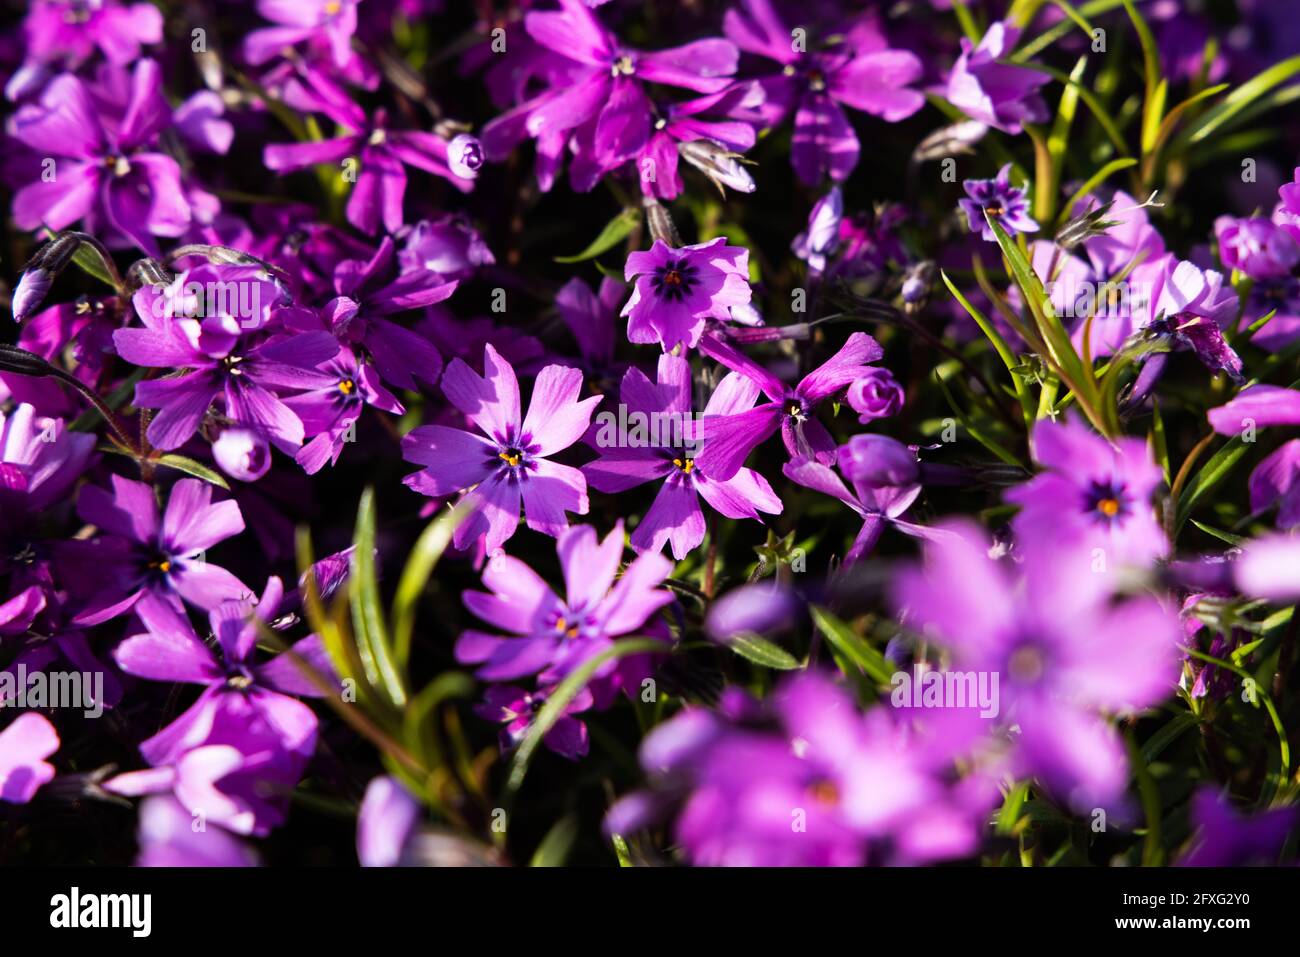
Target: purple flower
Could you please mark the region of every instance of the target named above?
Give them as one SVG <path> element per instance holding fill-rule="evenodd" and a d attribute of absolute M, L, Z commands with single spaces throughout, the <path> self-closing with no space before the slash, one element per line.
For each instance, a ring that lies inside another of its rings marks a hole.
<path fill-rule="evenodd" d="M 903 571 L 893 582 L 894 603 L 906 620 L 953 653 L 952 669 L 999 675 L 999 720 L 1007 726 L 1019 725 L 1019 733 L 1009 737 L 1013 773 L 1033 775 L 1078 811 L 1117 806 L 1130 777 L 1123 747 L 1118 734 L 1098 713 L 1132 712 L 1154 705 L 1173 691 L 1180 674 L 1178 621 L 1150 597 L 1133 598 L 1112 606 L 1105 576 L 1090 573 L 1084 566 L 1091 558 L 1055 541 L 1050 532 L 1020 541 L 1026 554 L 1021 576 L 1014 576 L 990 557 L 990 542 L 982 530 L 964 521 L 947 526 L 953 536 L 926 545 L 924 566 Z"/>
<path fill-rule="evenodd" d="M 77 511 L 83 520 L 98 527 L 103 534 L 91 542 L 64 543 L 67 548 L 77 546 L 98 562 L 101 572 L 109 577 L 109 583 L 94 594 L 75 618 L 77 624 L 98 624 L 126 612 L 148 595 L 166 599 L 168 604 L 179 608 L 181 598 L 204 609 L 213 609 L 224 601 L 246 597 L 250 590 L 228 570 L 206 561 L 205 550 L 245 530 L 239 506 L 233 501 L 211 503 L 213 486 L 195 478 L 180 479 L 173 487 L 162 519 L 152 486 L 112 475 L 112 493 L 93 485 L 82 486 Z"/>
<path fill-rule="evenodd" d="M 24 804 L 30 801 L 38 789 L 55 777 L 55 768 L 43 760 L 58 750 L 61 742 L 52 724 L 44 716 L 29 711 L 19 716 L 0 733 L 0 800 L 15 804 Z"/>
<path fill-rule="evenodd" d="M 819 199 L 810 212 L 807 229 L 798 235 L 790 246 L 796 256 L 808 263 L 810 269 L 820 273 L 825 271 L 828 258 L 835 253 L 839 245 L 843 211 L 842 190 L 837 185 Z"/>
<path fill-rule="evenodd" d="M 1300 535 L 1272 534 L 1253 539 L 1244 544 L 1242 556 L 1232 565 L 1233 578 L 1238 591 L 1246 597 L 1282 604 L 1294 602 L 1300 598 Z"/>
<path fill-rule="evenodd" d="M 546 89 L 488 123 L 482 136 L 489 158 L 500 158 L 527 135 L 538 140 L 538 179 L 544 191 L 550 188 L 566 147 L 573 143 L 575 189 L 590 190 L 603 174 L 641 152 L 651 134 L 652 108 L 642 85 L 647 82 L 685 88 L 702 93 L 717 93 L 730 85 L 729 76 L 735 72 L 738 54 L 734 44 L 716 37 L 653 53 L 624 47 L 580 0 L 561 0 L 559 11 L 529 11 L 523 19 L 529 38 L 541 47 L 540 71 L 550 80 Z"/>
<path fill-rule="evenodd" d="M 741 633 L 766 634 L 782 630 L 795 622 L 801 609 L 800 600 L 794 592 L 774 581 L 742 585 L 732 589 L 711 603 L 705 621 L 705 630 L 714 641 L 724 644 L 734 636 Z"/>
<path fill-rule="evenodd" d="M 1245 430 L 1280 425 L 1300 425 L 1300 390 L 1268 385 L 1255 385 L 1243 390 L 1226 404 L 1209 410 L 1207 416 L 1210 424 L 1215 431 L 1223 435 L 1234 436 L 1242 434 Z"/>
<path fill-rule="evenodd" d="M 403 274 L 412 274 L 424 270 L 437 274 L 445 280 L 466 279 L 481 267 L 495 264 L 495 258 L 478 232 L 460 218 L 447 215 L 431 220 L 420 220 L 405 235 L 402 248 L 398 253 L 398 263 Z"/>
<path fill-rule="evenodd" d="M 417 380 L 436 384 L 443 365 L 442 357 L 428 338 L 387 318 L 397 313 L 429 306 L 445 301 L 458 288 L 459 280 L 447 281 L 443 276 L 409 260 L 399 268 L 394 240 L 386 236 L 372 256 L 368 259 L 345 259 L 333 269 L 333 286 L 338 295 L 317 312 L 299 308 L 286 315 L 286 324 L 301 330 L 329 329 L 344 346 L 364 346 L 383 380 L 398 388 L 418 390 Z"/>
<path fill-rule="evenodd" d="M 663 199 L 675 199 L 683 189 L 678 160 L 683 159 L 700 170 L 719 187 L 726 186 L 741 192 L 754 192 L 755 184 L 737 157 L 755 144 L 756 136 L 753 125 L 740 118 L 764 100 L 761 86 L 752 83 L 738 83 L 719 92 L 681 102 L 656 105 L 652 131 L 634 160 L 643 193 Z M 719 119 L 705 119 L 704 115 L 714 115 Z"/>
<path fill-rule="evenodd" d="M 1019 30 L 997 21 L 990 26 L 977 46 L 964 37 L 961 41 L 962 53 L 954 64 L 947 83 L 946 96 L 949 101 L 973 119 L 1011 134 L 1020 134 L 1025 123 L 1044 122 L 1049 116 L 1045 102 L 1037 91 L 1050 78 L 1039 71 L 1002 62 L 1009 56 L 1019 37 Z"/>
<path fill-rule="evenodd" d="M 325 331 L 267 337 L 261 330 L 271 307 L 282 301 L 283 293 L 255 266 L 203 266 L 181 273 L 169 287 L 144 286 L 134 295 L 135 310 L 145 327 L 115 330 L 112 338 L 119 356 L 143 367 L 189 369 L 183 376 L 141 381 L 135 388 L 135 406 L 158 409 L 145 434 L 155 447 L 166 450 L 177 449 L 198 431 L 212 403 L 222 395 L 228 420 L 264 433 L 283 452 L 295 454 L 303 439 L 303 424 L 272 390 L 317 387 L 323 377 L 313 368 L 338 353 L 338 342 Z"/>
<path fill-rule="evenodd" d="M 170 121 L 170 112 L 161 93 L 161 73 L 155 60 L 141 60 L 131 75 L 130 98 L 121 117 L 105 117 L 82 80 L 70 74 L 60 75 L 48 85 L 37 103 L 21 107 L 10 120 L 9 134 L 41 158 L 56 158 L 55 175 L 47 180 L 34 162 L 32 179 L 19 189 L 13 199 L 13 217 L 21 229 L 45 227 L 60 231 L 87 217 L 102 220 L 153 256 L 159 252 L 154 236 L 179 237 L 188 229 L 192 210 L 181 185 L 180 166 L 169 156 L 151 149 L 159 133 Z"/>
<path fill-rule="evenodd" d="M 1151 496 L 1164 480 L 1144 440 L 1121 437 L 1112 444 L 1078 420 L 1055 421 L 1039 420 L 1032 435 L 1035 462 L 1047 469 L 1027 482 L 1005 492 L 1005 499 L 1022 507 L 1012 524 L 1020 541 L 1051 540 L 1078 548 L 1091 555 L 1087 560 L 1095 573 L 1120 565 L 1145 567 L 1168 554 L 1169 543 L 1151 504 Z"/>
<path fill-rule="evenodd" d="M 621 411 L 633 425 L 631 430 L 615 424 L 613 412 L 596 417 L 600 428 L 587 438 L 601 457 L 582 468 L 590 485 L 607 494 L 615 494 L 649 481 L 663 481 L 653 504 L 630 538 L 634 550 L 658 552 L 671 540 L 673 557 L 680 561 L 704 539 L 705 525 L 699 497 L 728 519 L 759 519 L 759 511 L 779 515 L 783 506 L 765 479 L 751 469 L 741 468 L 728 480 L 716 480 L 697 465 L 699 423 L 693 417 L 690 364 L 680 356 L 660 355 L 656 383 L 652 383 L 639 369 L 629 368 L 620 387 Z M 733 372 L 723 379 L 702 412 L 703 417 L 734 415 L 752 408 L 759 387 L 743 376 Z"/>
<path fill-rule="evenodd" d="M 616 320 L 626 287 L 615 278 L 604 276 L 596 292 L 579 277 L 573 277 L 560 288 L 555 297 L 555 305 L 560 317 L 572 332 L 587 370 L 601 374 L 613 372 Z"/>
<path fill-rule="evenodd" d="M 336 464 L 345 444 L 355 438 L 356 424 L 366 404 L 400 416 L 405 409 L 382 384 L 376 372 L 367 364 L 359 362 L 351 349 L 341 349 L 338 355 L 318 367 L 325 380 L 318 387 L 285 399 L 285 404 L 303 421 L 304 435 L 312 437 L 296 455 L 296 460 L 308 474 L 315 474 L 327 463 Z"/>
<path fill-rule="evenodd" d="M 843 559 L 844 566 L 853 565 L 872 550 L 886 527 L 890 525 L 911 536 L 924 539 L 939 537 L 944 533 L 903 520 L 902 516 L 912 505 L 922 490 L 919 466 L 914 452 L 895 440 L 880 435 L 858 435 L 839 450 L 840 471 L 850 478 L 852 492 L 831 468 L 817 461 L 796 456 L 783 467 L 783 472 L 791 481 L 841 501 L 855 511 L 863 520 L 863 525 Z"/>
<path fill-rule="evenodd" d="M 1292 439 L 1284 444 L 1261 462 L 1252 473 L 1249 482 L 1250 507 L 1252 513 L 1261 513 L 1277 504 L 1278 510 L 1276 525 L 1279 529 L 1290 530 L 1300 526 L 1300 439 Z"/>
<path fill-rule="evenodd" d="M 146 631 L 126 638 L 113 652 L 114 661 L 127 673 L 151 680 L 204 685 L 198 700 L 170 724 L 140 745 L 141 754 L 152 765 L 174 764 L 187 752 L 202 746 L 229 745 L 250 759 L 272 744 L 282 759 L 270 762 L 295 779 L 314 749 L 318 722 L 312 710 L 292 696 L 321 696 L 325 693 L 305 675 L 295 659 L 303 659 L 330 680 L 334 676 L 321 640 L 314 634 L 295 643 L 288 652 L 259 663 L 254 656 L 258 635 L 255 619 L 265 623 L 276 618 L 284 592 L 279 578 L 270 578 L 260 600 L 248 599 L 223 603 L 209 611 L 208 622 L 217 644 L 215 652 L 198 638 L 187 618 L 166 602 L 144 599 L 134 609 Z"/>
<path fill-rule="evenodd" d="M 360 0 L 257 0 L 257 10 L 262 16 L 279 25 L 253 31 L 244 39 L 243 54 L 254 65 L 262 64 L 281 54 L 285 49 L 310 40 L 323 40 L 328 44 L 336 67 L 344 67 L 353 56 L 351 42 L 358 25 L 357 7 Z"/>
<path fill-rule="evenodd" d="M 542 689 L 530 692 L 518 687 L 503 685 L 493 685 L 486 690 L 484 703 L 475 707 L 475 713 L 483 719 L 504 725 L 500 734 L 500 747 L 503 754 L 518 746 L 549 697 L 552 689 Z M 552 751 L 570 760 L 578 760 L 588 753 L 589 743 L 586 725 L 573 715 L 590 709 L 595 702 L 590 689 L 585 687 L 566 704 L 564 711 L 543 737 L 543 743 Z"/>
<path fill-rule="evenodd" d="M 319 71 L 307 71 L 301 80 L 291 80 L 285 98 L 300 110 L 324 113 L 348 133 L 327 140 L 267 145 L 262 158 L 268 169 L 281 173 L 299 170 L 319 163 L 334 166 L 351 159 L 357 165 L 354 185 L 346 209 L 348 221 L 369 235 L 377 232 L 381 224 L 388 233 L 396 233 L 404 223 L 403 204 L 407 183 L 405 165 L 419 168 L 452 182 L 459 189 L 469 191 L 476 169 L 467 158 L 474 156 L 478 141 L 457 137 L 457 154 L 453 157 L 447 140 L 431 132 L 389 128 L 386 110 L 379 109 L 371 116 L 349 98 L 345 91 Z"/>
<path fill-rule="evenodd" d="M 857 137 L 843 110 L 844 105 L 895 123 L 912 115 L 924 105 L 924 94 L 909 87 L 923 76 L 923 62 L 910 51 L 892 49 L 874 21 L 864 19 L 840 36 L 839 41 L 822 50 L 807 51 L 794 42 L 792 33 L 769 0 L 744 0 L 724 16 L 724 32 L 741 50 L 776 61 L 781 71 L 760 79 L 769 102 L 768 117 L 773 123 L 793 111 L 795 124 L 791 158 L 796 173 L 803 183 L 814 186 L 825 176 L 842 183 L 857 164 L 860 148 Z"/>
<path fill-rule="evenodd" d="M 1177 864 L 1186 867 L 1236 867 L 1274 864 L 1297 820 L 1298 810 L 1294 807 L 1281 807 L 1249 815 L 1240 813 L 1227 798 L 1208 786 L 1199 789 L 1190 802 L 1192 823 L 1198 832 Z"/>
<path fill-rule="evenodd" d="M 1229 216 L 1221 216 L 1215 222 L 1215 234 L 1219 247 L 1220 259 L 1229 270 L 1238 270 L 1255 280 L 1274 280 L 1289 276 L 1300 261 L 1300 244 L 1287 230 L 1270 219 L 1262 217 L 1239 219 Z"/>
<path fill-rule="evenodd" d="M 219 827 L 199 831 L 194 828 L 195 817 L 172 796 L 161 795 L 148 798 L 140 805 L 137 840 L 139 847 L 136 865 L 142 867 L 252 867 L 258 865 L 258 856 L 254 850 L 235 836 Z"/>
<path fill-rule="evenodd" d="M 1242 362 L 1225 338 L 1224 333 L 1237 314 L 1239 297 L 1218 271 L 1201 269 L 1170 254 L 1154 264 L 1152 271 L 1142 270 L 1139 281 L 1149 282 L 1148 301 L 1138 303 L 1139 322 L 1145 310 L 1147 318 L 1144 330 L 1149 337 L 1169 339 L 1176 348 L 1191 349 L 1202 363 L 1213 372 L 1226 372 L 1235 382 L 1242 380 Z M 1140 377 L 1133 390 L 1139 397 L 1149 391 L 1164 362 L 1158 354 L 1146 360 L 1148 369 L 1159 360 L 1156 370 Z"/>
<path fill-rule="evenodd" d="M 461 596 L 469 611 L 512 637 L 475 630 L 462 631 L 455 647 L 456 660 L 464 664 L 479 665 L 475 675 L 488 681 L 511 680 L 539 672 L 542 685 L 561 679 L 576 667 L 610 647 L 614 639 L 641 630 L 658 610 L 673 600 L 671 592 L 657 587 L 672 571 L 672 563 L 658 553 L 642 553 L 619 574 L 624 532 L 620 520 L 602 542 L 590 526 L 572 526 L 560 534 L 557 547 L 566 585 L 565 597 L 558 596 L 528 564 L 499 552 L 488 561 L 482 579 L 489 592 L 467 591 Z M 596 671 L 597 679 L 614 673 L 618 663 L 609 660 Z"/>
<path fill-rule="evenodd" d="M 513 368 L 489 343 L 484 350 L 485 377 L 478 376 L 464 361 L 455 358 L 444 373 L 441 386 L 448 401 L 475 425 L 482 435 L 441 425 L 419 426 L 402 439 L 403 458 L 426 467 L 403 480 L 408 486 L 422 494 L 440 498 L 466 490 L 465 501 L 470 514 L 458 525 L 453 539 L 457 548 L 464 548 L 482 536 L 491 554 L 515 533 L 522 499 L 527 526 L 556 537 L 567 527 L 566 511 L 584 515 L 588 508 L 586 480 L 578 469 L 551 461 L 549 457 L 575 443 L 586 430 L 600 396 L 577 400 L 583 382 L 580 370 L 556 365 L 547 366 L 538 374 L 527 415 L 521 418 L 518 382 Z"/>
<path fill-rule="evenodd" d="M 58 65 L 73 70 L 90 58 L 97 48 L 111 64 L 126 65 L 139 60 L 142 46 L 162 41 L 163 19 L 161 12 L 150 2 L 123 4 L 113 0 L 33 0 L 23 23 L 23 34 L 27 64 Z"/>
<path fill-rule="evenodd" d="M 1010 184 L 1010 164 L 1005 164 L 995 179 L 975 180 L 964 180 L 963 185 L 968 197 L 959 200 L 959 206 L 966 213 L 970 230 L 979 233 L 985 241 L 996 242 L 996 237 L 988 220 L 997 221 L 1011 237 L 1019 233 L 1031 233 L 1039 230 L 1039 224 L 1028 215 L 1028 206 L 1025 191 Z"/>
<path fill-rule="evenodd" d="M 881 358 L 883 351 L 877 342 L 864 332 L 852 333 L 838 352 L 792 387 L 717 337 L 707 336 L 700 341 L 701 351 L 756 383 L 770 401 L 745 412 L 708 419 L 702 425 L 703 448 L 696 464 L 715 480 L 724 481 L 737 473 L 750 451 L 779 428 L 791 458 L 802 457 L 827 465 L 834 460 L 836 444 L 825 427 L 811 414 L 816 405 L 863 376 L 867 365 Z"/>
<path fill-rule="evenodd" d="M 96 443 L 94 433 L 70 432 L 61 419 L 38 416 L 31 405 L 22 402 L 7 413 L 0 411 L 0 527 L 39 511 L 62 499 L 85 470 Z"/>
<path fill-rule="evenodd" d="M 863 376 L 852 383 L 846 393 L 846 400 L 852 409 L 859 413 L 859 422 L 863 425 L 875 420 L 897 414 L 901 409 L 905 400 L 904 392 L 889 370 L 882 368 L 867 369 Z"/>
<path fill-rule="evenodd" d="M 954 754 L 941 740 L 909 738 L 884 707 L 861 714 L 848 694 L 819 673 L 812 672 L 787 680 L 776 693 L 772 711 L 778 727 L 769 733 L 697 708 L 686 709 L 647 735 L 639 756 L 657 791 L 630 795 L 611 808 L 604 828 L 624 834 L 640 829 L 665 802 L 680 803 L 672 832 L 690 862 L 698 866 L 858 866 L 873 857 L 881 864 L 916 864 L 969 855 L 976 850 L 989 795 L 963 794 L 945 784 L 942 777 Z M 754 718 L 766 717 L 759 708 L 739 706 L 735 711 L 760 711 Z"/>
<path fill-rule="evenodd" d="M 632 295 L 621 311 L 628 319 L 628 339 L 634 343 L 659 343 L 666 353 L 681 345 L 683 349 L 697 347 L 707 319 L 729 321 L 731 308 L 748 304 L 751 298 L 748 276 L 748 249 L 728 245 L 724 236 L 708 242 L 676 249 L 657 239 L 649 251 L 629 253 L 625 267 L 625 280 L 635 281 Z"/>
<path fill-rule="evenodd" d="M 398 780 L 389 776 L 377 776 L 367 786 L 358 814 L 357 829 L 357 848 L 359 863 L 364 867 L 391 867 L 399 864 L 408 839 L 420 820 L 421 805 Z"/>

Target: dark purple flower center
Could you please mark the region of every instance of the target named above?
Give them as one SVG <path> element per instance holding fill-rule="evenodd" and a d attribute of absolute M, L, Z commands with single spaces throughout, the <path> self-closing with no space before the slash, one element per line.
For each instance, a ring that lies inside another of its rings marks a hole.
<path fill-rule="evenodd" d="M 1116 524 L 1130 515 L 1132 502 L 1123 483 L 1092 481 L 1085 495 L 1085 510 L 1096 521 L 1103 524 Z"/>
<path fill-rule="evenodd" d="M 984 211 L 990 218 L 1000 218 L 1006 214 L 1005 204 L 1000 201 L 991 201 L 984 206 Z"/>
<path fill-rule="evenodd" d="M 841 792 L 836 783 L 828 777 L 819 775 L 811 778 L 805 786 L 805 792 L 818 804 L 829 807 L 839 805 L 841 798 Z"/>
<path fill-rule="evenodd" d="M 683 259 L 669 261 L 655 270 L 651 282 L 656 295 L 663 300 L 671 302 L 682 302 L 690 294 L 698 279 L 698 268 L 687 261 Z"/>

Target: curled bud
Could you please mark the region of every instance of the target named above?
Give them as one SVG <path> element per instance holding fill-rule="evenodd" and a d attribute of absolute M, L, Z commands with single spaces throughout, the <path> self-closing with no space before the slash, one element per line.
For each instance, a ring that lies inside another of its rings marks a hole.
<path fill-rule="evenodd" d="M 448 145 L 448 161 L 452 173 L 460 178 L 472 179 L 476 178 L 485 161 L 485 155 L 481 142 L 475 137 L 466 133 L 461 133 L 453 138 Z"/>
<path fill-rule="evenodd" d="M 934 280 L 935 266 L 932 261 L 926 260 L 911 267 L 905 275 L 901 290 L 902 300 L 909 306 L 921 305 L 928 296 Z"/>
<path fill-rule="evenodd" d="M 870 368 L 863 377 L 853 382 L 847 390 L 846 398 L 850 407 L 859 413 L 859 422 L 865 424 L 871 421 L 896 414 L 902 407 L 904 400 L 903 389 L 888 370 L 883 368 Z"/>
<path fill-rule="evenodd" d="M 12 297 L 12 313 L 15 322 L 21 323 L 39 307 L 50 290 L 54 276 L 43 268 L 38 267 L 24 272 L 21 277 Z"/>
<path fill-rule="evenodd" d="M 907 446 L 890 437 L 874 434 L 858 434 L 839 450 L 839 465 L 841 470 L 853 483 L 875 488 L 899 487 L 915 483 L 919 475 L 919 465 L 914 452 Z"/>
<path fill-rule="evenodd" d="M 257 432 L 242 428 L 226 428 L 212 445 L 213 455 L 220 468 L 228 475 L 240 481 L 251 482 L 258 480 L 268 471 L 271 463 L 271 453 L 266 439 Z"/>
<path fill-rule="evenodd" d="M 647 222 L 652 240 L 660 240 L 675 249 L 683 245 L 680 235 L 667 209 L 652 196 L 644 196 L 642 202 L 645 210 Z"/>
<path fill-rule="evenodd" d="M 738 192 L 751 193 L 755 191 L 756 185 L 741 161 L 741 155 L 712 140 L 702 139 L 678 144 L 678 150 L 683 159 L 704 173 L 720 190 L 727 186 Z"/>

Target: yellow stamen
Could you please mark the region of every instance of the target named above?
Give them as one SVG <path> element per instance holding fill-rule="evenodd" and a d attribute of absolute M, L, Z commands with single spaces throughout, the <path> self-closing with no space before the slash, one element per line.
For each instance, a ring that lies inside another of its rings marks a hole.
<path fill-rule="evenodd" d="M 356 389 L 355 382 L 351 379 L 344 379 L 338 383 L 338 390 L 344 395 L 351 395 Z"/>
<path fill-rule="evenodd" d="M 499 457 L 512 467 L 518 467 L 521 461 L 522 454 L 518 452 L 500 452 Z"/>
<path fill-rule="evenodd" d="M 1104 498 L 1097 502 L 1096 508 L 1104 515 L 1108 517 L 1114 517 L 1120 512 L 1120 502 L 1114 498 Z"/>

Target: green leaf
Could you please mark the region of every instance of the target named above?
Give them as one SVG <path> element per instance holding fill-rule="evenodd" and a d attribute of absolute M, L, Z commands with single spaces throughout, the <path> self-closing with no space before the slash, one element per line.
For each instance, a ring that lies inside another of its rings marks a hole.
<path fill-rule="evenodd" d="M 400 667 L 405 668 L 408 663 L 414 627 L 416 605 L 435 567 L 451 540 L 456 528 L 465 516 L 461 509 L 447 509 L 428 524 L 408 557 L 398 585 L 392 609 L 394 655 Z"/>
<path fill-rule="evenodd" d="M 626 638 L 618 641 L 604 651 L 585 661 L 571 672 L 553 690 L 524 737 L 512 761 L 506 784 L 506 795 L 513 796 L 521 786 L 535 752 L 544 737 L 564 713 L 568 705 L 602 665 L 609 661 L 635 654 L 665 652 L 671 647 L 661 640 L 644 638 Z"/>
<path fill-rule="evenodd" d="M 578 834 L 578 821 L 575 815 L 569 814 L 559 820 L 548 832 L 530 860 L 530 867 L 560 867 L 564 865 Z"/>
<path fill-rule="evenodd" d="M 155 464 L 160 465 L 177 470 L 229 491 L 229 485 L 221 474 L 210 468 L 190 458 L 175 454 L 165 454 L 150 460 Z"/>
<path fill-rule="evenodd" d="M 1228 544 L 1235 547 L 1239 547 L 1245 543 L 1247 539 L 1242 537 L 1200 522 L 1192 518 L 1190 523 L 1207 534 Z"/>
<path fill-rule="evenodd" d="M 73 262 L 81 269 L 88 274 L 113 288 L 117 288 L 117 283 L 104 263 L 100 253 L 92 246 L 84 243 L 77 248 L 72 258 Z"/>
<path fill-rule="evenodd" d="M 1177 506 L 1175 529 L 1175 538 L 1186 522 L 1193 508 L 1208 494 L 1220 485 L 1231 473 L 1249 450 L 1250 446 L 1242 440 L 1242 436 L 1233 436 L 1205 464 L 1187 484 L 1184 488 Z"/>
<path fill-rule="evenodd" d="M 639 209 L 630 207 L 625 209 L 612 219 L 586 249 L 575 255 L 554 257 L 556 262 L 570 264 L 592 259 L 606 252 L 627 237 L 641 222 L 641 213 Z"/>
<path fill-rule="evenodd" d="M 800 662 L 792 655 L 775 643 L 752 632 L 741 632 L 730 636 L 724 644 L 735 653 L 758 665 L 776 670 L 786 671 L 795 670 L 801 667 Z"/>
<path fill-rule="evenodd" d="M 1197 715 L 1191 712 L 1183 712 L 1178 715 L 1168 722 L 1157 731 L 1141 746 L 1141 757 L 1144 764 L 1149 764 L 1157 758 L 1164 750 L 1186 731 L 1198 724 L 1200 719 Z"/>
<path fill-rule="evenodd" d="M 865 672 L 872 680 L 881 685 L 889 685 L 895 669 L 891 667 L 882 654 L 837 617 L 825 609 L 818 606 L 811 606 L 810 611 L 815 625 L 831 645 Z"/>
<path fill-rule="evenodd" d="M 361 497 L 350 565 L 350 601 L 358 651 L 368 681 L 386 695 L 392 705 L 399 708 L 405 705 L 407 697 L 401 676 L 393 660 L 380 601 L 375 560 L 375 531 L 376 519 L 373 487 L 367 487 Z"/>
<path fill-rule="evenodd" d="M 445 672 L 426 685 L 408 704 L 402 716 L 402 726 L 403 738 L 407 746 L 420 756 L 425 766 L 432 771 L 445 763 L 433 719 L 436 709 L 448 700 L 469 698 L 474 692 L 476 685 L 473 679 L 461 672 Z"/>
<path fill-rule="evenodd" d="M 1201 116 L 1197 123 L 1187 129 L 1176 138 L 1171 146 L 1171 152 L 1180 153 L 1197 144 L 1205 141 L 1225 127 L 1232 125 L 1246 109 L 1275 88 L 1288 81 L 1300 72 L 1300 54 L 1282 61 L 1263 71 L 1228 94 L 1224 99 Z"/>

